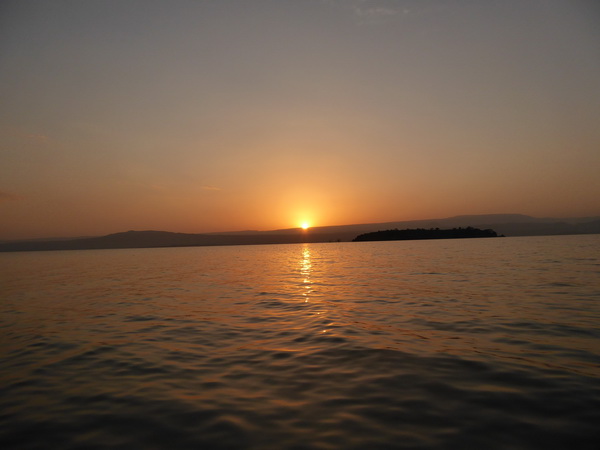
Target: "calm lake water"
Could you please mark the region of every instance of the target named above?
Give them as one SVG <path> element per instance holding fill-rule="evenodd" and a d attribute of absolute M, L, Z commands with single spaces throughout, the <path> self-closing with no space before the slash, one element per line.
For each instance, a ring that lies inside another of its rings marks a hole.
<path fill-rule="evenodd" d="M 600 235 L 487 239 L 45 252 L 0 254 L 0 448 L 121 449 L 364 449 L 387 448 L 428 449 L 600 449 Z"/>

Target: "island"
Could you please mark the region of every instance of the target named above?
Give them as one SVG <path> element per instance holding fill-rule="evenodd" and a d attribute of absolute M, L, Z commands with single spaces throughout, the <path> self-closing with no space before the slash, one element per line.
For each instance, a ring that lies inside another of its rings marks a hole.
<path fill-rule="evenodd" d="M 422 228 L 400 230 L 396 229 L 385 230 L 361 234 L 354 238 L 352 242 L 371 241 L 408 240 L 441 239 L 478 238 L 500 237 L 493 229 L 481 229 L 470 227 L 462 228 L 463 227 L 448 229 L 432 228 L 428 229 Z"/>

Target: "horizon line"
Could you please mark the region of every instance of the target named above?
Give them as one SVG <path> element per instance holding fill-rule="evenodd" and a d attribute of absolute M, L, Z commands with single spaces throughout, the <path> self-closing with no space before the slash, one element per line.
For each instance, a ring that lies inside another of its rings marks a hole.
<path fill-rule="evenodd" d="M 105 234 L 78 236 L 56 236 L 34 237 L 21 238 L 11 239 L 1 238 L 0 242 L 19 242 L 32 241 L 55 240 L 64 240 L 94 238 L 129 232 L 160 232 L 184 234 L 211 235 L 243 233 L 259 233 L 278 232 L 298 230 L 303 230 L 298 226 L 294 227 L 270 229 L 254 229 L 221 231 L 193 232 L 172 231 L 152 229 L 144 229 L 109 232 Z M 545 216 L 541 217 L 520 213 L 483 213 L 481 214 L 459 214 L 451 216 L 421 219 L 395 220 L 380 222 L 368 222 L 344 224 L 310 226 L 307 231 L 313 229 L 344 227 L 376 225 L 383 225 L 387 224 L 417 222 L 446 220 L 464 217 L 493 216 L 519 216 L 534 219 L 546 220 L 561 219 L 595 219 L 600 218 L 600 213 L 597 215 L 575 216 L 559 216 L 555 217 Z"/>

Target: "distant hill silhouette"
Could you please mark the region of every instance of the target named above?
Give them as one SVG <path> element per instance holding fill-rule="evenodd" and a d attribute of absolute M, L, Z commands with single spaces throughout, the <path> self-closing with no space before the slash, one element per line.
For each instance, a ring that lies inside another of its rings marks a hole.
<path fill-rule="evenodd" d="M 497 233 L 490 229 L 483 230 L 471 227 L 464 228 L 460 227 L 459 228 L 445 229 L 434 228 L 428 229 L 421 228 L 413 229 L 408 229 L 398 230 L 400 229 L 385 230 L 362 234 L 353 239 L 354 242 L 367 241 L 411 240 L 440 239 L 478 238 L 498 237 Z"/>
<path fill-rule="evenodd" d="M 11 242 L 0 244 L 0 251 L 37 251 L 60 250 L 97 249 L 140 248 L 171 247 L 199 246 L 238 245 L 303 242 L 299 233 L 288 235 L 272 235 L 268 234 L 250 235 L 236 235 L 232 234 L 222 235 L 195 234 L 177 233 L 161 231 L 129 231 L 98 237 L 67 240 Z"/>
<path fill-rule="evenodd" d="M 55 239 L 0 242 L 0 252 L 90 249 L 105 249 L 128 248 L 196 246 L 235 245 L 274 244 L 309 242 L 323 242 L 350 241 L 360 234 L 382 230 L 425 228 L 423 229 L 469 227 L 483 229 L 494 229 L 497 233 L 509 236 L 555 235 L 570 234 L 593 234 L 600 233 L 600 217 L 558 219 L 552 218 L 538 218 L 517 214 L 495 214 L 493 215 L 478 215 L 458 216 L 442 219 L 435 219 L 382 223 L 360 224 L 320 227 L 314 227 L 305 231 L 298 228 L 264 231 L 237 231 L 199 234 L 177 233 L 162 231 L 132 231 L 117 233 L 99 237 L 91 237 L 68 239 Z"/>

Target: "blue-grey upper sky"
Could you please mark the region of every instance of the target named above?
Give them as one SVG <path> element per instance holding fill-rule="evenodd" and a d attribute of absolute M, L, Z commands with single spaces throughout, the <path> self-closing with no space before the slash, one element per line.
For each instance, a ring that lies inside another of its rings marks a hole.
<path fill-rule="evenodd" d="M 4 0 L 0 10 L 0 238 L 102 234 L 130 229 L 157 229 L 192 232 L 293 227 L 304 221 L 319 225 L 400 220 L 483 213 L 521 213 L 542 216 L 600 215 L 600 2 L 556 0 L 457 1 L 348 0 L 50 1 Z"/>

